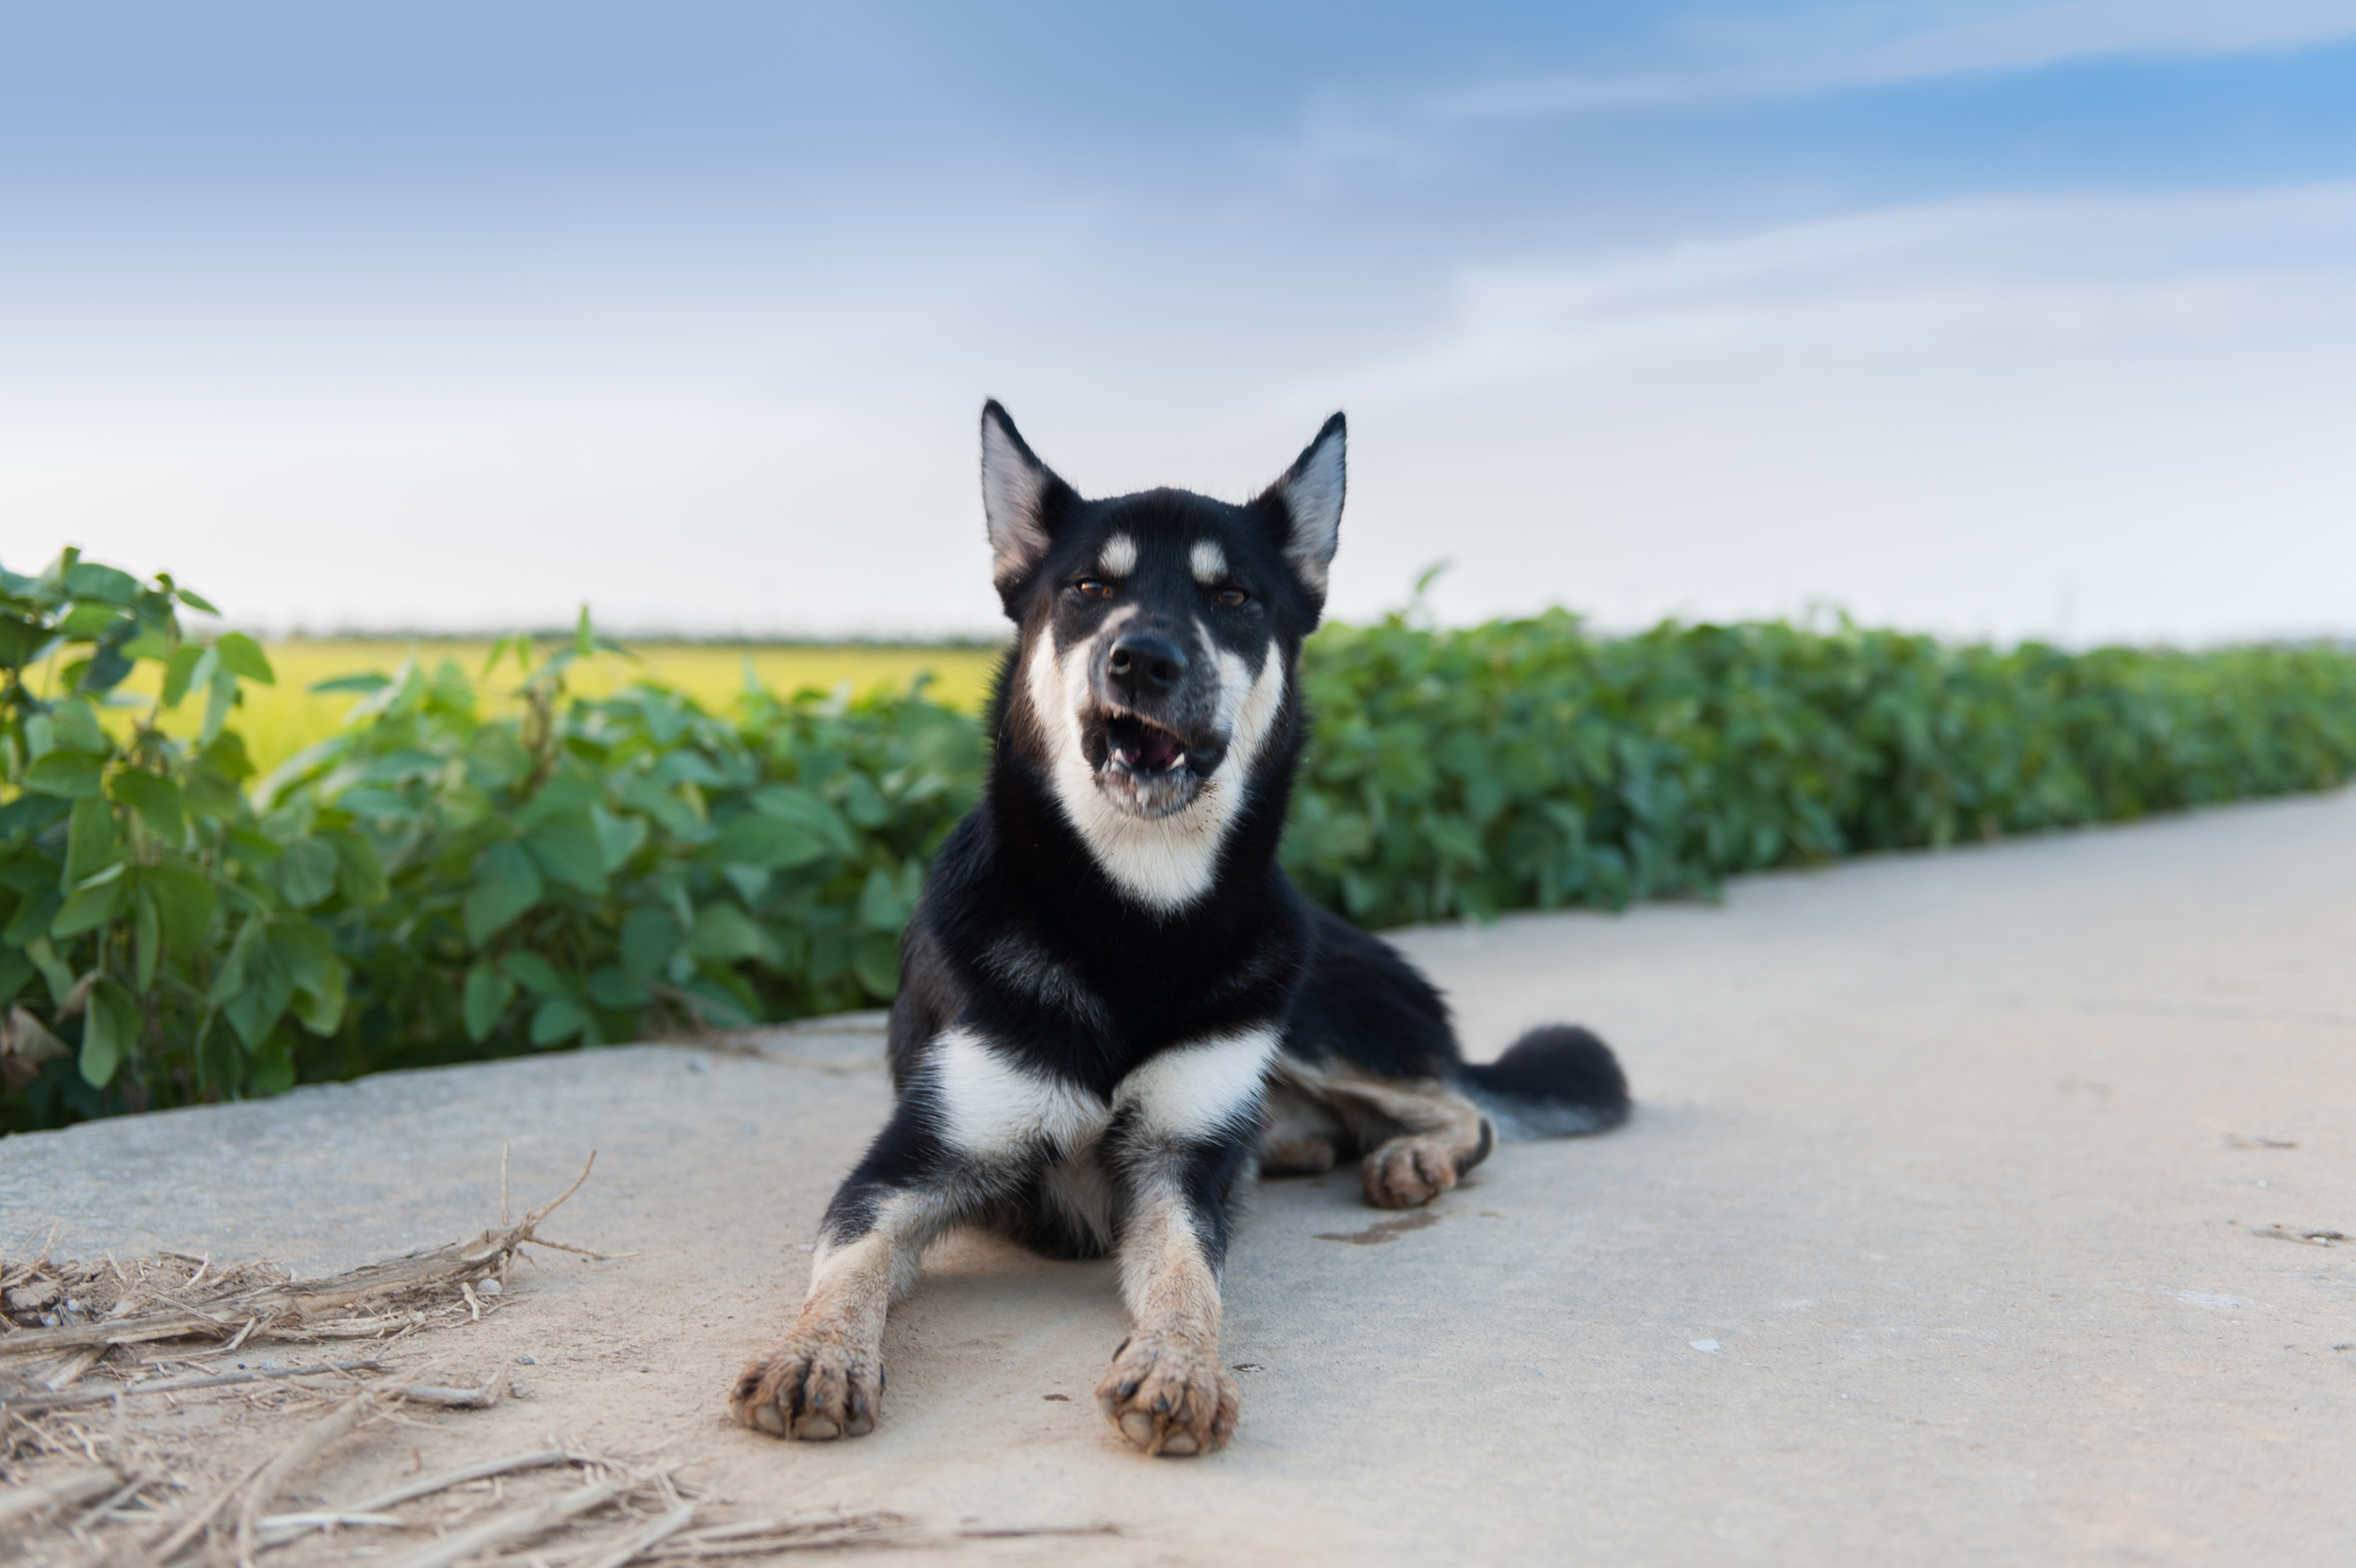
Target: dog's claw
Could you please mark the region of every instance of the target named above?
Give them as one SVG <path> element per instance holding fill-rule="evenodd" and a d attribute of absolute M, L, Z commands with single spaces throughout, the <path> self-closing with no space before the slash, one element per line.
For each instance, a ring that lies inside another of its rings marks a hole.
<path fill-rule="evenodd" d="M 1186 1458 L 1224 1446 L 1235 1428 L 1238 1407 L 1236 1381 L 1213 1355 L 1180 1334 L 1148 1333 L 1126 1342 L 1096 1392 L 1099 1407 L 1126 1441 L 1147 1454 Z"/>
<path fill-rule="evenodd" d="M 883 1374 L 872 1348 L 823 1334 L 795 1335 L 746 1367 L 732 1393 L 731 1405 L 739 1421 L 773 1437 L 824 1442 L 864 1435 L 874 1429 L 879 1407 Z"/>

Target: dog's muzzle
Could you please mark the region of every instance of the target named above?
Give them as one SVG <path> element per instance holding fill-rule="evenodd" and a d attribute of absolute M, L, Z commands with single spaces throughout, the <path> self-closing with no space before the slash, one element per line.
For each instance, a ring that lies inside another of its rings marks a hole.
<path fill-rule="evenodd" d="M 1216 694 L 1205 689 L 1204 672 L 1180 641 L 1153 631 L 1134 630 L 1118 635 L 1096 661 L 1094 711 L 1083 717 L 1084 745 L 1099 789 L 1123 811 L 1149 818 L 1168 816 L 1189 806 L 1224 756 L 1227 742 L 1216 726 Z"/>

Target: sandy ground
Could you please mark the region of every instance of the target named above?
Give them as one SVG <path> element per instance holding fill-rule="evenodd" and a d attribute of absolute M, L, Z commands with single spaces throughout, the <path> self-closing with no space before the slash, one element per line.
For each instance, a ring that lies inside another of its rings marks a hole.
<path fill-rule="evenodd" d="M 2356 1244 L 2297 1237 L 2356 1229 L 2356 796 L 2343 795 L 1746 881 L 1724 904 L 1531 917 L 1398 939 L 1451 993 L 1473 1054 L 1494 1054 L 1523 1024 L 1566 1015 L 1594 1024 L 1620 1048 L 1642 1105 L 1630 1126 L 1599 1139 L 1507 1146 L 1421 1228 L 1382 1231 L 1348 1175 L 1265 1186 L 1227 1271 L 1227 1359 L 1245 1367 L 1243 1425 L 1229 1451 L 1199 1461 L 1142 1460 L 1104 1425 L 1088 1396 L 1124 1326 L 1106 1266 L 1045 1263 L 979 1240 L 948 1243 L 888 1331 L 891 1392 L 877 1434 L 840 1445 L 783 1445 L 725 1425 L 721 1398 L 740 1362 L 790 1317 L 816 1217 L 887 1105 L 872 1022 L 776 1036 L 760 1054 L 649 1046 L 402 1075 L 0 1142 L 0 1244 L 59 1221 L 61 1254 L 193 1248 L 322 1270 L 476 1232 L 491 1219 L 502 1141 L 519 1201 L 559 1191 L 595 1146 L 597 1172 L 548 1233 L 634 1258 L 610 1264 L 543 1254 L 488 1319 L 412 1341 L 407 1352 L 455 1376 L 524 1355 L 521 1399 L 363 1432 L 301 1483 L 312 1500 L 350 1500 L 389 1477 L 560 1441 L 682 1464 L 726 1511 L 888 1508 L 941 1528 L 1118 1525 L 1120 1536 L 1001 1539 L 905 1555 L 1070 1562 L 2346 1562 L 2356 1538 Z M 191 1400 L 183 1422 L 217 1424 L 223 1466 L 266 1435 Z"/>

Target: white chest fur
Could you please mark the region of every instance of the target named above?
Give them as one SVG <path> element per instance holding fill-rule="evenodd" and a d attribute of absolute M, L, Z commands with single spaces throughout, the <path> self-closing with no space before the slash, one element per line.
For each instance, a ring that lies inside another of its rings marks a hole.
<path fill-rule="evenodd" d="M 1003 1054 L 973 1030 L 954 1027 L 937 1038 L 925 1069 L 938 1100 L 941 1135 L 962 1152 L 980 1159 L 1002 1159 L 1039 1150 L 1059 1157 L 1089 1147 L 1102 1137 L 1119 1112 L 1132 1107 L 1138 1129 L 1168 1139 L 1207 1139 L 1241 1117 L 1256 1114 L 1264 1078 L 1279 1043 L 1274 1030 L 1259 1029 L 1205 1038 L 1160 1053 L 1119 1082 L 1109 1102 L 1075 1086 L 1033 1072 Z"/>

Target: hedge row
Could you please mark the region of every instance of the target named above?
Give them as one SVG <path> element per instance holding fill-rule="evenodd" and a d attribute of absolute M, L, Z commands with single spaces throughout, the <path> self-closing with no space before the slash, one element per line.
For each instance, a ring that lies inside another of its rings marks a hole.
<path fill-rule="evenodd" d="M 330 681 L 358 703 L 340 733 L 258 781 L 232 723 L 245 682 L 274 679 L 264 652 L 244 636 L 192 633 L 179 611 L 212 608 L 164 576 L 146 580 L 68 554 L 37 579 L 0 572 L 0 1050 L 8 1129 L 287 1087 L 297 1081 L 813 1014 L 882 1002 L 893 991 L 895 945 L 934 848 L 974 797 L 983 743 L 973 719 L 911 694 L 852 698 L 749 689 L 725 718 L 654 684 L 592 701 L 566 694 L 568 666 L 609 650 L 587 629 L 544 662 L 513 638 L 477 673 L 447 663 Z M 1725 875 L 1771 866 L 2332 785 L 2356 772 L 2356 654 L 2316 646 L 2203 652 L 1966 648 L 1889 632 L 1668 626 L 1633 639 L 1595 640 L 1561 613 L 1448 633 L 1386 623 L 1329 629 L 1312 642 L 1303 674 L 1317 726 L 1284 858 L 1308 892 L 1370 925 L 1713 890 Z M 121 691 L 138 660 L 162 665 L 161 698 L 135 701 Z M 184 741 L 158 727 L 163 712 L 201 700 L 202 724 Z"/>

